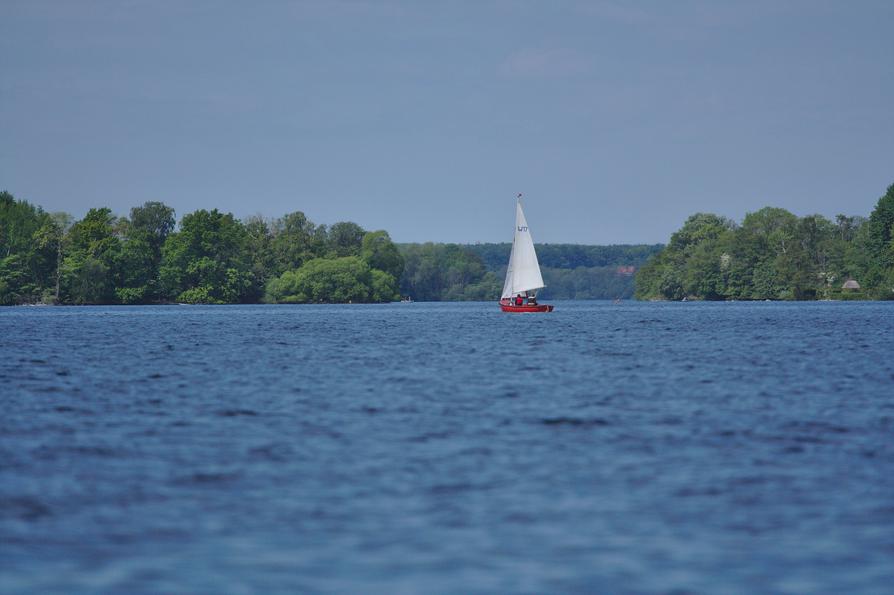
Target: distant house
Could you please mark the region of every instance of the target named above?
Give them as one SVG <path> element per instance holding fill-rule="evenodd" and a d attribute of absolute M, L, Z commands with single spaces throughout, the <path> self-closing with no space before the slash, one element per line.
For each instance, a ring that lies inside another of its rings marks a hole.
<path fill-rule="evenodd" d="M 636 271 L 636 266 L 619 266 L 616 271 L 618 275 L 625 276 L 632 276 Z"/>
<path fill-rule="evenodd" d="M 842 286 L 842 289 L 857 290 L 861 289 L 861 287 L 857 281 L 852 279 L 848 279 Z"/>

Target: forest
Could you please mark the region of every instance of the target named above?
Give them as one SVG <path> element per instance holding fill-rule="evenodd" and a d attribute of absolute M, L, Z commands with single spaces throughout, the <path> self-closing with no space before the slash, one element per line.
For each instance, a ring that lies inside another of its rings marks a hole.
<path fill-rule="evenodd" d="M 495 300 L 500 294 L 511 244 L 395 244 L 385 230 L 367 231 L 355 223 L 314 224 L 300 210 L 271 220 L 257 215 L 243 220 L 217 210 L 200 210 L 184 215 L 178 223 L 172 208 L 158 201 L 132 208 L 128 216 L 116 216 L 107 208 L 93 208 L 78 222 L 66 213 L 52 213 L 0 191 L 0 304 L 315 303 L 382 303 L 407 298 L 417 301 Z M 800 218 L 784 209 L 768 207 L 747 215 L 741 224 L 715 214 L 696 213 L 671 238 L 669 244 L 598 246 L 538 243 L 537 251 L 546 287 L 540 293 L 542 299 L 552 299 L 741 300 L 894 299 L 894 185 L 890 186 L 869 217 L 838 215 L 834 222 L 818 214 Z"/>
<path fill-rule="evenodd" d="M 400 283 L 401 293 L 420 301 L 460 301 L 497 299 L 500 295 L 511 248 L 511 243 L 494 243 L 463 245 L 426 243 L 422 244 L 398 244 L 398 248 L 404 258 L 405 266 Z M 632 297 L 634 290 L 633 271 L 664 246 L 658 245 L 597 246 L 562 244 L 537 244 L 536 249 L 546 287 L 539 292 L 542 299 L 623 299 Z"/>
<path fill-rule="evenodd" d="M 546 287 L 539 292 L 542 299 L 628 299 L 634 295 L 634 280 L 633 273 L 651 257 L 662 249 L 664 245 L 589 245 L 567 244 L 537 244 L 536 249 Z M 511 248 L 510 243 L 468 245 L 470 251 L 480 256 L 487 270 L 493 272 L 500 281 L 496 292 L 500 292 Z"/>
<path fill-rule="evenodd" d="M 784 209 L 767 207 L 746 215 L 741 224 L 715 214 L 699 213 L 693 215 L 671 236 L 669 244 L 637 272 L 635 294 L 638 299 L 661 300 L 807 300 L 830 299 L 894 299 L 894 185 L 890 185 L 868 217 L 839 215 L 832 221 L 820 215 L 797 216 Z"/>
<path fill-rule="evenodd" d="M 0 195 L 0 305 L 33 304 L 278 303 L 355 303 L 396 301 L 402 297 L 418 301 L 490 300 L 499 298 L 511 244 L 394 244 L 386 231 L 367 231 L 351 221 L 318 226 L 299 211 L 271 220 L 256 215 L 243 221 L 226 212 L 199 210 L 182 216 L 178 226 L 173 209 L 161 202 L 149 202 L 130 210 L 129 216 L 116 216 L 107 208 L 93 208 L 78 222 L 66 213 L 52 213 L 3 191 Z M 609 299 L 630 297 L 634 291 L 632 271 L 662 246 L 594 246 L 538 244 L 546 287 L 541 296 L 553 299 Z"/>
<path fill-rule="evenodd" d="M 0 303 L 7 305 L 30 303 L 65 304 L 229 303 L 380 302 L 399 299 L 398 284 L 404 262 L 386 231 L 367 232 L 353 222 L 339 222 L 329 227 L 315 224 L 299 211 L 271 220 L 253 216 L 242 222 L 227 212 L 200 210 L 184 215 L 176 227 L 174 209 L 160 202 L 149 202 L 131 209 L 129 217 L 117 217 L 107 208 L 93 208 L 79 222 L 63 212 L 50 214 L 25 201 L 17 201 L 9 192 L 0 192 Z"/>

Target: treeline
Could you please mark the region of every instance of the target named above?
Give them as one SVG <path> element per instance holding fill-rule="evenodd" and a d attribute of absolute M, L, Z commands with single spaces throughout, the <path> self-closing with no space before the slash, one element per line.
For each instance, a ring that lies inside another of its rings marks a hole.
<path fill-rule="evenodd" d="M 537 244 L 536 249 L 546 287 L 540 292 L 542 299 L 626 299 L 633 296 L 635 288 L 632 273 L 619 273 L 619 267 L 637 269 L 663 248 L 662 244 L 648 245 L 588 245 L 566 244 Z M 489 270 L 495 272 L 500 279 L 504 277 L 512 243 L 487 243 L 468 246 L 469 250 L 480 256 Z"/>
<path fill-rule="evenodd" d="M 242 222 L 227 212 L 200 210 L 183 216 L 176 229 L 174 209 L 156 201 L 131 209 L 129 217 L 117 217 L 107 208 L 92 208 L 80 222 L 63 213 L 50 214 L 25 201 L 19 201 L 7 192 L 0 192 L 0 304 L 45 303 L 70 304 L 142 304 L 172 302 L 197 303 L 319 302 L 381 302 L 399 299 L 398 284 L 404 261 L 386 231 L 367 232 L 353 222 L 339 222 L 330 227 L 315 224 L 299 211 L 271 220 L 253 216 Z"/>
<path fill-rule="evenodd" d="M 566 269 L 542 267 L 542 273 L 546 286 L 541 292 L 541 298 L 546 299 L 571 299 L 588 300 L 627 299 L 632 298 L 635 290 L 633 274 L 619 274 L 617 266 L 602 266 L 600 267 L 580 267 L 573 269 Z"/>
<path fill-rule="evenodd" d="M 480 257 L 466 245 L 426 243 L 424 244 L 400 244 L 399 248 L 404 260 L 404 269 L 400 284 L 400 292 L 416 301 L 477 301 L 498 299 L 503 286 L 503 278 L 488 270 Z"/>
<path fill-rule="evenodd" d="M 800 218 L 783 209 L 768 207 L 747 215 L 740 225 L 726 218 L 714 214 L 700 213 L 691 216 L 679 231 L 673 234 L 667 247 L 639 270 L 636 280 L 636 297 L 640 299 L 766 300 L 865 299 L 894 299 L 894 184 L 880 199 L 869 217 L 838 215 L 833 222 L 818 214 Z"/>
<path fill-rule="evenodd" d="M 568 244 L 536 244 L 538 260 L 542 268 L 559 269 L 598 268 L 625 266 L 640 266 L 664 247 L 660 244 L 648 245 L 590 245 Z M 496 271 L 506 267 L 511 249 L 511 243 L 481 243 L 467 246 L 469 250 L 480 256 L 488 270 Z"/>
<path fill-rule="evenodd" d="M 45 303 L 74 304 L 231 303 L 283 302 L 306 303 L 386 302 L 408 296 L 417 301 L 492 300 L 499 296 L 512 244 L 394 244 L 386 231 L 368 232 L 350 221 L 318 226 L 298 211 L 273 220 L 255 216 L 242 221 L 225 212 L 201 210 L 184 215 L 177 226 L 173 209 L 157 201 L 132 208 L 128 217 L 117 217 L 107 208 L 91 209 L 80 222 L 63 213 L 47 213 L 37 206 L 0 191 L 0 304 Z M 613 299 L 634 296 L 634 272 L 637 268 L 635 296 L 640 299 L 765 299 L 894 298 L 894 185 L 890 186 L 868 218 L 839 215 L 833 222 L 817 214 L 800 218 L 783 209 L 767 208 L 747 215 L 741 225 L 717 215 L 701 213 L 691 216 L 667 245 L 596 246 L 541 244 L 536 247 L 547 287 L 540 293 L 543 299 Z"/>
<path fill-rule="evenodd" d="M 405 260 L 405 268 L 401 283 L 401 293 L 420 301 L 489 300 L 499 298 L 512 243 L 491 243 L 468 245 L 427 243 L 423 244 L 398 244 L 399 249 Z M 619 273 L 618 267 L 638 267 L 662 249 L 662 245 L 628 245 L 594 246 L 566 244 L 538 244 L 536 248 L 546 287 L 541 292 L 542 299 L 611 299 L 632 297 L 634 290 L 633 275 Z"/>

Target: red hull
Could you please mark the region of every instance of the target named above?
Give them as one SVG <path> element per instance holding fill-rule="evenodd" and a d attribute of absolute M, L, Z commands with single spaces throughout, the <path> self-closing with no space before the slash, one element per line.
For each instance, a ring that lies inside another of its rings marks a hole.
<path fill-rule="evenodd" d="M 554 305 L 540 304 L 532 306 L 527 305 L 517 306 L 510 303 L 506 300 L 501 300 L 500 305 L 502 311 L 505 312 L 526 313 L 545 312 L 549 312 L 553 311 Z"/>

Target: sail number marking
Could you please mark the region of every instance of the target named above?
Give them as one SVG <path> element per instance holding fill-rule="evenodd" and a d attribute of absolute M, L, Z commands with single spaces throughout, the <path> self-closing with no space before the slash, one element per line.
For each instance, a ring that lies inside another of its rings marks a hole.
<path fill-rule="evenodd" d="M 525 232 L 528 231 L 528 227 L 526 226 L 519 226 L 518 225 L 517 230 L 521 232 Z"/>

